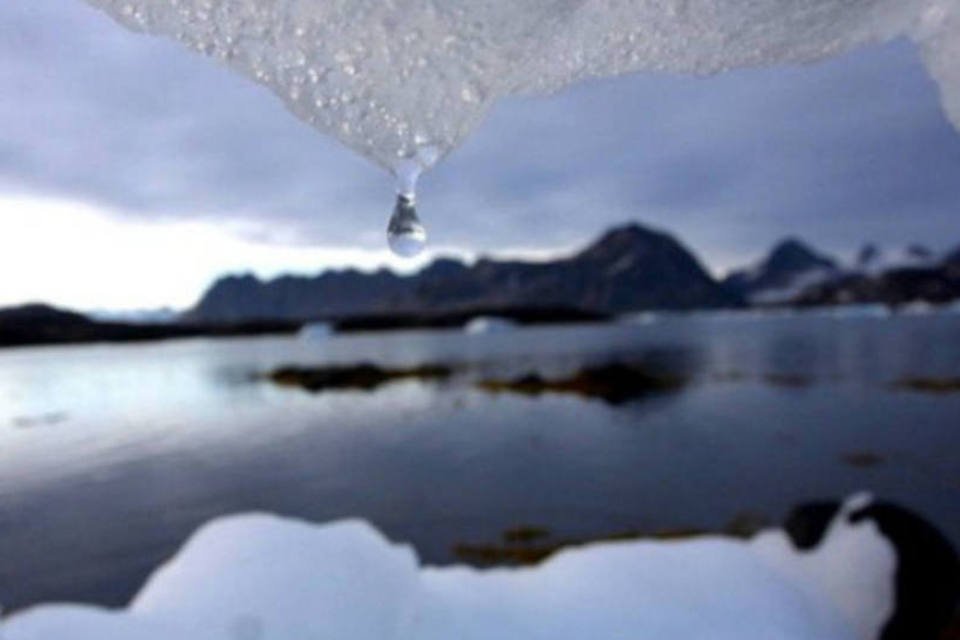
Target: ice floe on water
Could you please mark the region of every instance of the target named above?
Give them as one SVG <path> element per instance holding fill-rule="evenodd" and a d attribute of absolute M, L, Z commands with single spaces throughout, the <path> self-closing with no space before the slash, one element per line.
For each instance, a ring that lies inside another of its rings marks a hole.
<path fill-rule="evenodd" d="M 469 320 L 464 326 L 464 332 L 470 335 L 478 335 L 507 333 L 515 331 L 518 328 L 517 323 L 507 318 L 495 316 L 478 316 Z"/>
<path fill-rule="evenodd" d="M 500 638 L 547 639 L 697 638 L 831 640 L 876 638 L 893 610 L 896 549 L 869 517 L 856 522 L 847 516 L 867 503 L 859 497 L 845 503 L 812 549 L 800 552 L 782 530 L 768 530 L 747 541 L 711 535 L 680 541 L 639 541 L 595 544 L 563 551 L 536 567 L 482 570 L 463 567 L 421 568 L 411 547 L 392 543 L 363 521 L 343 521 L 321 526 L 259 513 L 226 517 L 202 527 L 172 560 L 155 572 L 127 610 L 113 611 L 78 605 L 42 606 L 9 618 L 0 629 L 4 640 L 154 640 L 287 640 L 291 638 L 461 640 Z"/>
<path fill-rule="evenodd" d="M 312 342 L 317 341 L 321 341 L 329 339 L 335 333 L 333 325 L 327 322 L 312 322 L 302 326 L 297 335 L 299 339 Z"/>
<path fill-rule="evenodd" d="M 691 73 L 711 73 L 737 67 L 812 61 L 840 53 L 861 45 L 906 36 L 920 45 L 930 73 L 940 84 L 945 109 L 955 124 L 960 125 L 960 1 L 947 0 L 527 0 L 520 2 L 403 0 L 87 0 L 134 29 L 170 36 L 205 54 L 220 59 L 274 91 L 295 114 L 384 167 L 405 175 L 404 182 L 457 146 L 479 123 L 496 100 L 510 94 L 552 91 L 582 79 L 649 70 Z"/>

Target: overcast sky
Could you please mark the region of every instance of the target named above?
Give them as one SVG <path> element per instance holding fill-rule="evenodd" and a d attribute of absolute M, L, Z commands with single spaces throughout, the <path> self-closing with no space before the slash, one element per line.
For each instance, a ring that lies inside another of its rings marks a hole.
<path fill-rule="evenodd" d="M 79 0 L 9 0 L 0 3 L 0 305 L 40 299 L 78 308 L 188 306 L 213 278 L 225 271 L 252 270 L 266 276 L 284 271 L 314 272 L 327 266 L 395 264 L 384 250 L 384 228 L 392 203 L 393 182 L 379 169 L 298 121 L 268 91 L 169 41 L 130 33 Z M 716 274 L 755 259 L 780 237 L 797 234 L 829 253 L 849 254 L 867 240 L 894 248 L 916 241 L 940 250 L 960 243 L 960 138 L 941 112 L 935 88 L 910 43 L 896 42 L 812 66 L 739 71 L 707 79 L 646 75 L 587 83 L 552 97 L 515 99 L 502 103 L 469 141 L 421 181 L 419 205 L 435 250 L 465 253 L 558 251 L 581 245 L 610 225 L 634 219 L 676 233 Z"/>

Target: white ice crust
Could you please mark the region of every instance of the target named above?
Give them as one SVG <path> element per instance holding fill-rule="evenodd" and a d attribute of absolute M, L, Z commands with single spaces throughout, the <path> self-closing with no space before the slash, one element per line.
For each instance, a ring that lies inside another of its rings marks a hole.
<path fill-rule="evenodd" d="M 770 530 L 748 542 L 715 536 L 670 542 L 641 541 L 597 544 L 560 553 L 538 567 L 521 569 L 421 568 L 410 547 L 392 544 L 370 526 L 357 520 L 318 525 L 261 514 L 225 517 L 205 526 L 192 537 L 177 556 L 152 576 L 128 609 L 117 612 L 77 605 L 47 605 L 13 616 L 0 627 L 3 640 L 289 640 L 303 638 L 349 640 L 488 640 L 492 638 L 536 640 L 692 639 L 731 640 L 863 640 L 875 638 L 892 609 L 895 550 L 868 519 L 853 526 L 842 516 L 834 520 L 822 544 L 811 552 L 797 553 L 782 532 Z"/>
<path fill-rule="evenodd" d="M 865 44 L 905 36 L 919 43 L 932 76 L 939 82 L 945 108 L 952 121 L 960 127 L 960 0 L 515 0 L 87 0 L 133 29 L 171 36 L 204 53 L 218 58 L 273 90 L 295 114 L 388 169 L 410 161 L 427 166 L 457 146 L 476 127 L 496 100 L 510 94 L 551 91 L 582 79 L 653 70 L 705 74 L 738 67 L 813 61 Z"/>

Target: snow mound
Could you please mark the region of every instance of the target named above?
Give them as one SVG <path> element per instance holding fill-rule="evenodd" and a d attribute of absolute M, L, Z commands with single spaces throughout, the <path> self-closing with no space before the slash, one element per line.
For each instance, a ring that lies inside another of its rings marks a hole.
<path fill-rule="evenodd" d="M 411 165 L 426 167 L 457 146 L 477 125 L 498 98 L 511 94 L 552 91 L 582 79 L 642 71 L 713 73 L 736 67 L 811 61 L 841 53 L 859 45 L 907 35 L 919 44 L 931 74 L 939 82 L 946 111 L 960 127 L 960 3 L 955 0 L 528 0 L 522 2 L 401 0 L 87 0 L 133 29 L 172 37 L 233 67 L 273 90 L 296 115 L 388 169 L 408 171 Z"/>
<path fill-rule="evenodd" d="M 892 609 L 895 550 L 868 519 L 854 526 L 844 517 L 856 503 L 849 501 L 814 551 L 797 552 L 782 531 L 765 531 L 750 542 L 714 536 L 681 541 L 604 543 L 568 550 L 533 568 L 480 570 L 461 567 L 421 568 L 409 547 L 392 544 L 368 525 L 357 520 L 318 525 L 258 514 L 221 518 L 202 528 L 167 565 L 156 571 L 127 610 L 113 611 L 74 605 L 45 605 L 9 618 L 0 629 L 3 640 L 170 640 L 257 640 L 301 638 L 368 640 L 467 640 L 497 638 L 549 639 L 698 638 L 749 640 L 849 640 L 875 638 Z"/>

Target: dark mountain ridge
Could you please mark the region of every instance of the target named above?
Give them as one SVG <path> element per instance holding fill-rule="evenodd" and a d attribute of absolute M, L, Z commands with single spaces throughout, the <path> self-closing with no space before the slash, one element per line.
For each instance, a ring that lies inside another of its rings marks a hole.
<path fill-rule="evenodd" d="M 766 258 L 752 267 L 732 272 L 722 283 L 732 292 L 742 295 L 753 306 L 789 306 L 802 307 L 850 304 L 882 304 L 894 308 L 918 302 L 940 305 L 960 298 L 960 247 L 940 255 L 920 244 L 910 244 L 898 251 L 887 252 L 872 244 L 863 245 L 851 265 L 845 265 L 818 252 L 797 239 L 787 239 L 778 244 Z"/>
<path fill-rule="evenodd" d="M 130 342 L 206 336 L 238 336 L 292 332 L 300 329 L 298 324 L 287 322 L 249 322 L 213 325 L 181 322 L 152 324 L 96 321 L 81 314 L 38 303 L 0 309 L 0 347 L 9 347 L 48 344 L 67 344 L 97 342 Z"/>
<path fill-rule="evenodd" d="M 669 235 L 632 224 L 611 229 L 592 244 L 569 257 L 544 262 L 506 261 L 484 258 L 471 265 L 449 258 L 439 258 L 414 275 L 402 276 L 385 269 L 368 274 L 354 270 L 328 271 L 315 276 L 286 276 L 264 282 L 250 275 L 222 277 L 209 289 L 187 317 L 195 321 L 214 322 L 262 319 L 334 319 L 359 315 L 442 313 L 456 313 L 471 309 L 532 309 L 555 308 L 606 314 L 648 310 L 680 310 L 742 306 L 741 297 L 722 288 L 689 251 Z"/>
<path fill-rule="evenodd" d="M 203 336 L 231 336 L 297 332 L 307 321 L 333 321 L 338 331 L 426 327 L 459 327 L 478 315 L 502 316 L 523 324 L 602 321 L 620 313 L 649 310 L 690 310 L 744 306 L 740 291 L 757 306 L 824 306 L 857 303 L 884 304 L 894 308 L 916 302 L 943 304 L 960 299 L 960 246 L 941 254 L 909 247 L 898 262 L 889 260 L 878 248 L 867 246 L 853 265 L 846 267 L 795 239 L 784 240 L 753 268 L 732 273 L 721 286 L 706 272 L 694 256 L 671 236 L 632 224 L 612 229 L 584 249 L 569 256 L 542 262 L 482 259 L 471 265 L 452 258 L 439 258 L 414 275 L 402 276 L 385 269 L 370 273 L 350 269 L 325 272 L 313 277 L 287 275 L 265 282 L 251 275 L 226 276 L 215 283 L 194 310 L 171 322 L 139 322 L 105 321 L 42 304 L 30 304 L 0 310 L 0 346 L 132 341 Z M 778 298 L 753 295 L 757 292 L 788 292 Z"/>

